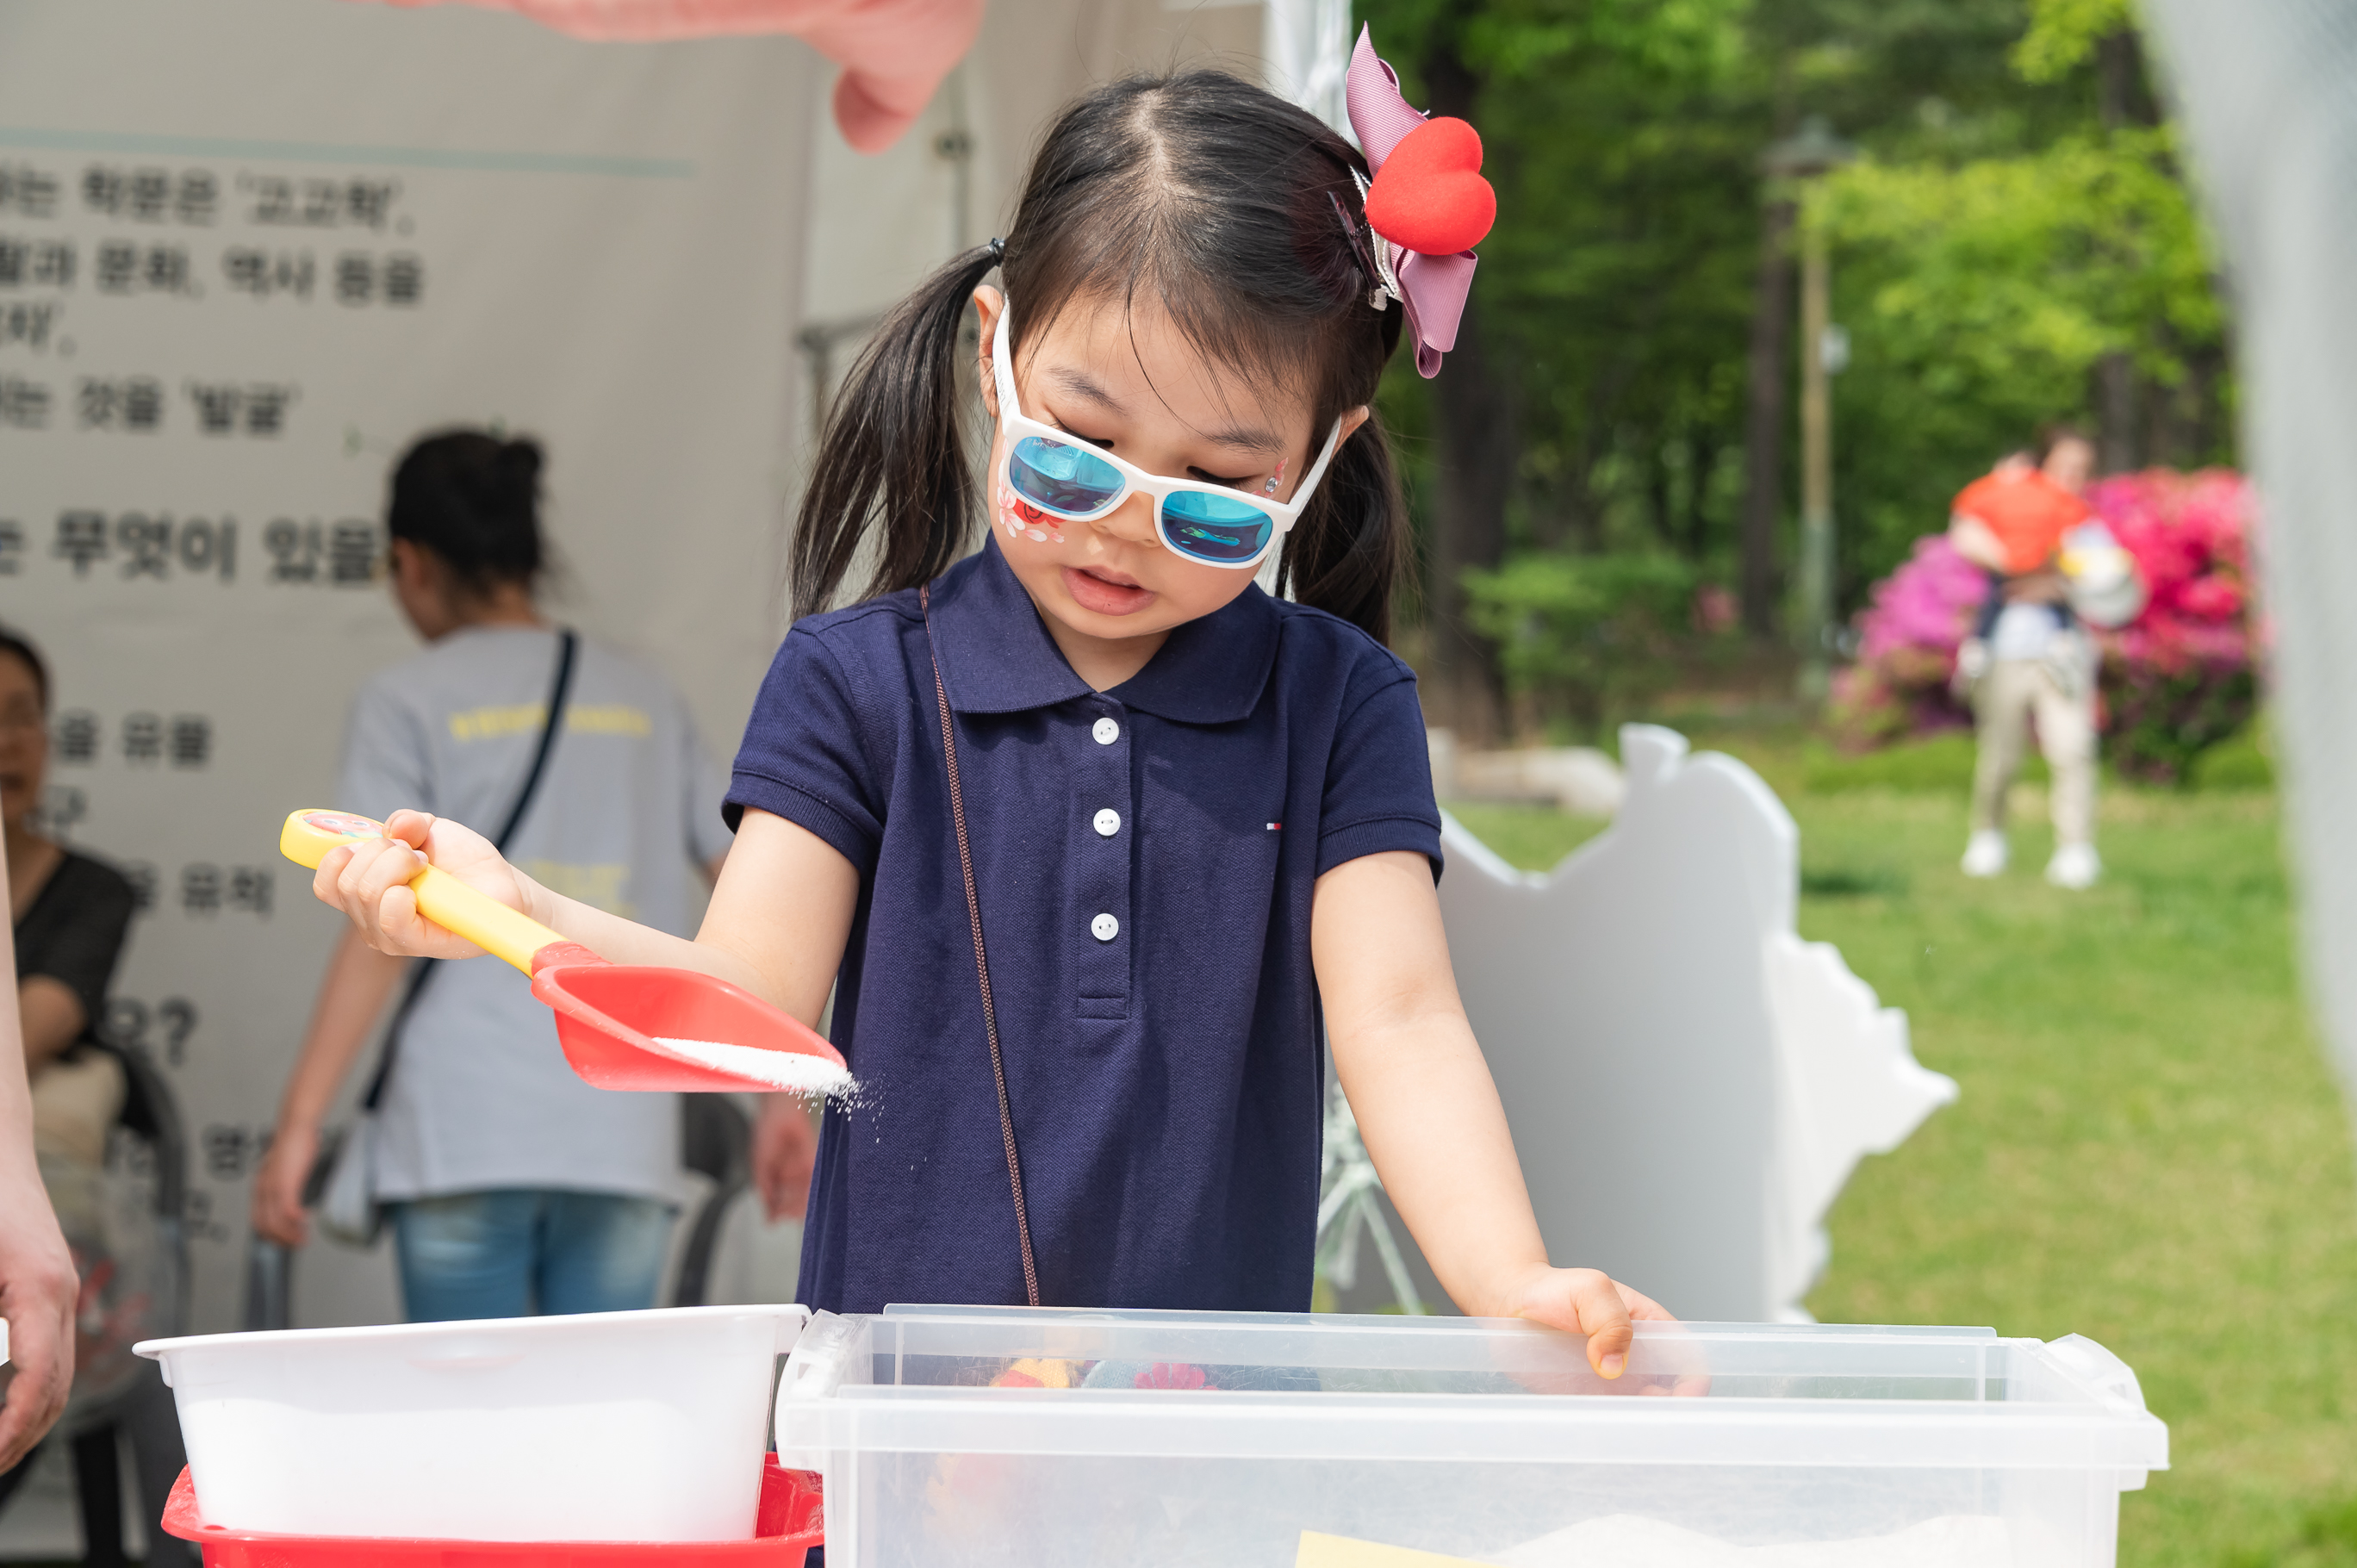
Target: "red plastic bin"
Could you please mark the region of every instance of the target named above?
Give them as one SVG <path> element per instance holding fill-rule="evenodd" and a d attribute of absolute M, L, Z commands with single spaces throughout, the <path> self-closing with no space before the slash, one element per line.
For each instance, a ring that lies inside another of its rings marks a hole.
<path fill-rule="evenodd" d="M 324 1538 L 232 1530 L 203 1524 L 191 1477 L 185 1467 L 172 1491 L 161 1522 L 165 1532 L 199 1544 L 206 1568 L 625 1568 L 629 1564 L 735 1565 L 738 1568 L 802 1568 L 809 1549 L 823 1544 L 822 1482 L 815 1473 L 780 1468 L 770 1455 L 765 1464 L 754 1540 L 716 1542 L 500 1542 L 370 1538 Z"/>

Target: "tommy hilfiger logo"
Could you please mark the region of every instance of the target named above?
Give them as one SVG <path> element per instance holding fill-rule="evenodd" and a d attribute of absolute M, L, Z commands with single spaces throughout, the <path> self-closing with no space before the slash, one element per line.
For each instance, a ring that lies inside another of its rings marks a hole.
<path fill-rule="evenodd" d="M 1282 823 L 1277 822 L 1271 822 L 1266 824 L 1266 831 L 1273 832 L 1281 831 Z"/>

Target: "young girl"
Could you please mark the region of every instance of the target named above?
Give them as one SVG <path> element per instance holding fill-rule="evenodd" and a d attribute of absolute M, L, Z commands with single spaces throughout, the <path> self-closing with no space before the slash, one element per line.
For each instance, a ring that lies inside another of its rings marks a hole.
<path fill-rule="evenodd" d="M 425 858 L 618 962 L 685 966 L 723 977 L 813 1022 L 834 988 L 834 1035 L 865 1093 L 827 1108 L 802 1260 L 802 1300 L 838 1312 L 918 1302 L 1294 1311 L 1308 1308 L 1319 1179 L 1324 1036 L 1391 1197 L 1459 1307 L 1585 1332 L 1598 1372 L 1619 1375 L 1634 1316 L 1667 1315 L 1597 1271 L 1549 1267 L 1493 1085 L 1457 996 L 1436 896 L 1439 830 L 1413 672 L 1382 646 L 1408 523 L 1372 397 L 1405 315 L 1364 221 L 1360 153 L 1316 118 L 1232 77 L 1204 72 L 1114 83 L 1069 108 L 1044 139 L 1009 236 L 942 268 L 883 326 L 832 416 L 794 546 L 797 620 L 758 698 L 727 798 L 738 834 L 698 939 L 677 940 L 551 893 L 448 819 L 396 814 L 384 839 L 329 855 L 315 886 L 383 950 L 460 958 L 479 950 L 419 918 L 406 886 Z M 997 427 L 985 478 L 987 542 L 967 558 L 976 508 L 960 424 L 959 338 L 969 303 L 979 314 L 979 387 Z M 1251 569 L 1275 551 L 1297 603 L 1263 594 Z M 860 562 L 871 597 L 820 614 Z"/>

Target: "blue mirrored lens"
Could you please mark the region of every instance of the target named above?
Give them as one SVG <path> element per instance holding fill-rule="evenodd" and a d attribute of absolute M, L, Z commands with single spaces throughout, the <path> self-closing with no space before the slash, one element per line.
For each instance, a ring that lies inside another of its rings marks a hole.
<path fill-rule="evenodd" d="M 1163 523 L 1166 539 L 1178 552 L 1211 564 L 1232 564 L 1251 560 L 1262 552 L 1275 529 L 1274 520 L 1265 512 L 1237 497 L 1214 492 L 1178 491 L 1164 499 Z"/>
<path fill-rule="evenodd" d="M 1089 448 L 1029 435 L 1015 443 L 1009 466 L 1011 485 L 1022 499 L 1041 510 L 1076 520 L 1094 514 L 1122 495 L 1126 487 L 1120 471 Z"/>

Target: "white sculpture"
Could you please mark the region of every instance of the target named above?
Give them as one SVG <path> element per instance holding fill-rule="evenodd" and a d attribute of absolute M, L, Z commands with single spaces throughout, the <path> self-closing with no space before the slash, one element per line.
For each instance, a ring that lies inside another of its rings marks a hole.
<path fill-rule="evenodd" d="M 1499 1084 L 1549 1252 L 1556 1261 L 1601 1267 L 1691 1320 L 1806 1321 L 1801 1301 L 1828 1256 L 1823 1217 L 1862 1155 L 1890 1151 L 1957 1089 L 1911 1058 L 1904 1015 L 1882 1006 L 1831 946 L 1797 938 L 1798 830 L 1781 804 L 1752 770 L 1720 754 L 1688 757 L 1685 739 L 1663 728 L 1632 725 L 1620 732 L 1628 799 L 1610 827 L 1546 875 L 1513 870 L 1453 819 L 1443 818 L 1448 869 L 1439 891 L 1464 1004 Z"/>

